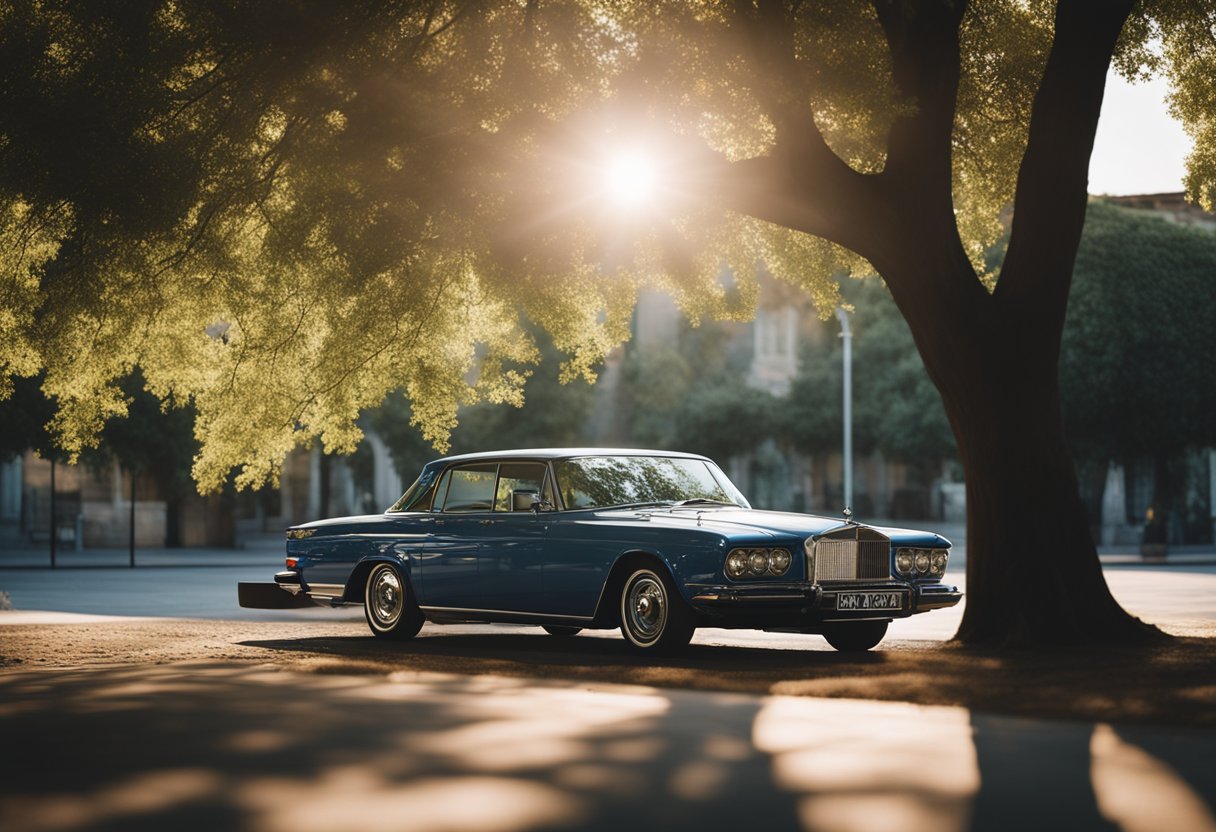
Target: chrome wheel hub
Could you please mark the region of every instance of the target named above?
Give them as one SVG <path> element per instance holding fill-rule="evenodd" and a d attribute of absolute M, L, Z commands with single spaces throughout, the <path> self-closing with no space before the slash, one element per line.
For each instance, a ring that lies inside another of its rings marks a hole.
<path fill-rule="evenodd" d="M 627 625 L 639 641 L 645 642 L 657 639 L 663 632 L 667 615 L 665 590 L 657 579 L 647 575 L 638 578 L 630 585 L 624 606 L 627 617 Z"/>
<path fill-rule="evenodd" d="M 400 579 L 393 569 L 386 567 L 377 571 L 372 582 L 369 607 L 376 622 L 384 626 L 390 626 L 400 617 L 403 607 L 403 595 Z"/>

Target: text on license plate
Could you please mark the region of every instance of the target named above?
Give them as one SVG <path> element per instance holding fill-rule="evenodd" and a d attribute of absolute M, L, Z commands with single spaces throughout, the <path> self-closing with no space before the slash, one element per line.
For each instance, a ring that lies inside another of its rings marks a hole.
<path fill-rule="evenodd" d="M 856 593 L 838 593 L 836 606 L 837 610 L 898 610 L 902 608 L 903 592 L 858 592 Z"/>

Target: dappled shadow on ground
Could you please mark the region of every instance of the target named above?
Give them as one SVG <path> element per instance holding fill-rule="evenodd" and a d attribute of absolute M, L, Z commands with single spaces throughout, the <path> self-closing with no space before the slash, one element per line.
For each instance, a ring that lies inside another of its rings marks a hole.
<path fill-rule="evenodd" d="M 187 663 L 0 674 L 0 725 L 6 748 L 0 759 L 0 812 L 6 832 L 100 832 L 104 830 L 247 830 L 251 832 L 334 832 L 375 830 L 511 832 L 560 828 L 603 830 L 802 829 L 835 832 L 887 829 L 915 832 L 1040 828 L 1214 830 L 1210 731 L 1064 723 L 977 714 L 958 707 L 666 690 L 652 687 L 402 671 L 361 675 L 302 673 L 249 664 Z"/>
<path fill-rule="evenodd" d="M 386 643 L 367 637 L 318 637 L 244 641 L 241 645 L 266 650 L 268 655 L 305 669 L 378 672 L 406 669 L 519 676 L 540 676 L 706 690 L 906 701 L 924 704 L 956 705 L 988 712 L 1110 721 L 1216 725 L 1216 684 L 1211 669 L 1216 666 L 1216 639 L 1178 639 L 1152 646 L 1042 650 L 980 650 L 936 642 L 888 641 L 871 653 L 849 654 L 820 649 L 798 650 L 695 644 L 680 656 L 659 658 L 633 656 L 619 639 L 580 636 L 566 639 L 519 633 L 464 635 L 455 627 L 449 633 L 421 637 L 408 642 Z"/>
<path fill-rule="evenodd" d="M 517 830 L 554 828 L 619 829 L 791 828 L 796 825 L 793 801 L 772 785 L 765 755 L 752 747 L 750 735 L 760 702 L 751 696 L 690 694 L 621 686 L 588 691 L 587 686 L 486 677 L 346 676 L 292 673 L 248 666 L 179 665 L 68 673 L 0 675 L 6 747 L 0 806 L 7 830 L 264 830 L 268 832 L 336 832 L 340 830 Z"/>

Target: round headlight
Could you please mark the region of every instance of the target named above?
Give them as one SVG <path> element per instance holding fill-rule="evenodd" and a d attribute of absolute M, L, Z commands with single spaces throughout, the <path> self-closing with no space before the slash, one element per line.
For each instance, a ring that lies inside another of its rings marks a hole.
<path fill-rule="evenodd" d="M 791 554 L 785 549 L 774 549 L 769 552 L 770 563 L 769 568 L 771 573 L 775 575 L 782 575 L 789 569 L 791 562 Z"/>
<path fill-rule="evenodd" d="M 726 561 L 726 571 L 729 576 L 733 578 L 738 578 L 743 576 L 747 572 L 748 566 L 748 555 L 745 550 L 735 549 L 730 552 Z"/>
<path fill-rule="evenodd" d="M 932 554 L 930 572 L 935 575 L 940 576 L 945 572 L 948 559 L 948 553 L 944 551 L 936 551 Z"/>
<path fill-rule="evenodd" d="M 749 567 L 751 572 L 756 575 L 762 575 L 769 569 L 769 558 L 766 550 L 760 549 L 753 549 L 749 557 Z"/>
<path fill-rule="evenodd" d="M 896 556 L 896 569 L 898 573 L 905 575 L 910 574 L 914 567 L 914 557 L 913 550 L 907 549 L 898 549 Z"/>
<path fill-rule="evenodd" d="M 928 572 L 930 567 L 930 556 L 928 550 L 916 550 L 915 561 L 916 571 L 920 574 L 924 574 Z"/>

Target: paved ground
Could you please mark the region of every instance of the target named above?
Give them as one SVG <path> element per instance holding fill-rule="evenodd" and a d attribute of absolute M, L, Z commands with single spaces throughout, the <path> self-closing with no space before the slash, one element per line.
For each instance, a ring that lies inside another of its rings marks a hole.
<path fill-rule="evenodd" d="M 0 821 L 6 832 L 32 830 L 244 830 L 274 832 L 363 830 L 718 829 L 897 830 L 1112 829 L 1216 832 L 1216 640 L 1188 637 L 1164 649 L 1046 654 L 965 651 L 946 644 L 960 612 L 944 610 L 896 624 L 878 653 L 839 655 L 817 637 L 701 630 L 687 656 L 659 662 L 634 658 L 614 632 L 558 640 L 526 627 L 427 627 L 413 643 L 387 645 L 369 638 L 358 610 L 242 611 L 234 605 L 236 580 L 263 580 L 279 566 L 279 552 L 251 550 L 191 566 L 170 558 L 156 568 L 0 568 L 0 586 L 17 610 L 0 613 Z M 1216 634 L 1216 567 L 1193 564 L 1109 566 L 1111 588 L 1124 606 L 1180 636 Z"/>
<path fill-rule="evenodd" d="M 342 832 L 346 830 L 520 830 L 564 828 L 599 830 L 899 830 L 903 832 L 1052 829 L 1213 830 L 1212 738 L 1191 731 L 991 716 L 955 707 L 663 690 L 649 687 L 406 672 L 374 677 L 275 671 L 247 664 L 211 663 L 0 674 L 0 716 L 5 734 L 0 809 L 7 830 L 252 830 L 270 832 Z"/>

